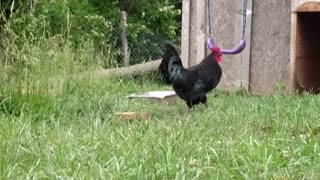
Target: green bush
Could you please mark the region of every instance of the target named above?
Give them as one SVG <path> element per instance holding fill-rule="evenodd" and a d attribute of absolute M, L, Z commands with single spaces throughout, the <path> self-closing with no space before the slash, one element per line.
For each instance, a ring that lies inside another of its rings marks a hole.
<path fill-rule="evenodd" d="M 138 63 L 159 57 L 160 49 L 167 40 L 175 41 L 179 40 L 178 35 L 181 24 L 177 19 L 181 12 L 175 5 L 176 1 L 169 1 L 159 0 L 155 1 L 139 0 L 128 1 L 124 0 L 108 0 L 107 2 L 102 0 L 55 0 L 53 1 L 43 0 L 37 2 L 33 13 L 30 13 L 29 1 L 19 1 L 19 6 L 15 8 L 10 20 L 6 24 L 6 39 L 16 46 L 19 49 L 23 48 L 25 43 L 29 44 L 37 44 L 56 36 L 62 37 L 64 43 L 68 43 L 73 48 L 78 51 L 88 43 L 93 45 L 94 52 L 106 57 L 104 67 L 109 67 L 118 65 L 122 58 L 121 41 L 121 27 L 120 29 L 121 10 L 126 10 L 128 13 L 128 23 L 127 28 L 129 47 L 132 54 L 131 64 Z"/>

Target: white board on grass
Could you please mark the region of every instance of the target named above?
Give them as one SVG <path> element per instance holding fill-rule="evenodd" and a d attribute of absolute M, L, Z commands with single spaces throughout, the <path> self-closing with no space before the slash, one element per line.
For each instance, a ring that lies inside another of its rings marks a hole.
<path fill-rule="evenodd" d="M 150 98 L 163 99 L 167 97 L 174 96 L 176 95 L 175 91 L 149 91 L 149 92 L 138 94 L 135 93 L 128 96 L 130 98 Z"/>

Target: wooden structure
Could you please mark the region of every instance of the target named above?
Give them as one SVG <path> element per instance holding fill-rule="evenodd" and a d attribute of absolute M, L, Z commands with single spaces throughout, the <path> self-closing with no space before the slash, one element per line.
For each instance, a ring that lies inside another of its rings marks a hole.
<path fill-rule="evenodd" d="M 320 55 L 320 51 L 316 50 L 320 37 L 320 26 L 318 22 L 320 21 L 320 0 L 286 0 L 278 1 L 248 0 L 248 8 L 249 12 L 248 17 L 245 37 L 247 42 L 247 46 L 241 54 L 233 55 L 224 55 L 222 63 L 223 75 L 220 87 L 224 89 L 231 89 L 241 87 L 245 88 L 254 94 L 272 94 L 279 87 L 284 85 L 288 91 L 303 90 L 317 92 L 320 88 Z M 207 32 L 208 25 L 207 10 L 207 1 L 191 0 L 183 0 L 183 15 L 182 46 L 181 44 L 183 62 L 187 67 L 198 63 L 208 52 L 206 45 L 206 41 L 209 36 Z M 213 33 L 211 35 L 219 46 L 223 48 L 232 48 L 237 46 L 241 37 L 242 25 L 242 7 L 243 1 L 239 0 L 235 1 L 229 0 L 211 0 L 211 21 Z"/>
<path fill-rule="evenodd" d="M 291 29 L 291 51 L 290 62 L 291 68 L 290 80 L 291 86 L 293 90 L 306 90 L 310 92 L 319 93 L 320 91 L 320 51 L 319 47 L 320 37 L 320 0 L 316 1 L 296 0 L 292 2 Z"/>
<path fill-rule="evenodd" d="M 207 48 L 207 37 L 212 36 L 218 45 L 224 48 L 232 48 L 238 45 L 242 35 L 242 19 L 243 1 L 232 1 L 226 2 L 222 0 L 213 0 L 211 4 L 212 6 L 210 19 L 213 20 L 212 24 L 213 34 L 208 34 L 208 4 L 207 0 L 203 0 L 199 1 L 195 0 L 185 0 L 183 4 L 182 26 L 182 46 L 181 48 L 182 58 L 184 66 L 191 66 L 197 64 L 209 52 Z M 242 86 L 249 90 L 249 61 L 250 57 L 251 19 L 250 11 L 252 8 L 252 0 L 248 0 L 248 10 L 247 25 L 245 37 L 247 42 L 247 48 L 240 54 L 234 56 L 235 58 L 234 62 L 240 67 L 237 72 L 239 79 L 233 84 L 237 87 Z M 231 8 L 221 14 L 219 7 Z M 231 14 L 226 14 L 229 10 Z M 221 26 L 220 21 L 224 21 Z"/>

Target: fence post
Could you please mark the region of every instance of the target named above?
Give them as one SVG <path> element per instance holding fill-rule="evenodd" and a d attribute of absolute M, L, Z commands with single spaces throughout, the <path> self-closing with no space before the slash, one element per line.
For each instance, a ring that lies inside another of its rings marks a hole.
<path fill-rule="evenodd" d="M 121 34 L 122 43 L 123 59 L 123 64 L 124 66 L 128 66 L 129 64 L 129 60 L 128 43 L 127 34 L 126 30 L 127 22 L 127 15 L 126 11 L 122 11 L 121 14 L 122 15 L 121 22 L 122 33 Z"/>
<path fill-rule="evenodd" d="M 38 0 L 30 0 L 30 14 L 31 16 L 34 12 L 37 1 Z"/>

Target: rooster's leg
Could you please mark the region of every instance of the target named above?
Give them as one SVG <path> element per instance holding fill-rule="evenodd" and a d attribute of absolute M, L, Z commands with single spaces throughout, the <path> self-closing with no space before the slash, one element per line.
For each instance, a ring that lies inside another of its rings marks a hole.
<path fill-rule="evenodd" d="M 186 102 L 187 106 L 187 112 L 190 113 L 192 112 L 192 102 L 190 101 L 188 101 Z"/>
<path fill-rule="evenodd" d="M 207 100 L 207 99 L 206 95 L 204 95 L 201 100 L 201 103 L 205 105 L 206 109 L 208 107 Z"/>

